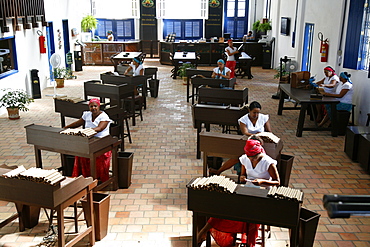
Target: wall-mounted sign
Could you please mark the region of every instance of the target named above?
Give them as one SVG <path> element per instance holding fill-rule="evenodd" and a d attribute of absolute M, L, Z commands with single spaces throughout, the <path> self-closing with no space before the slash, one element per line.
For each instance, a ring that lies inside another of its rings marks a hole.
<path fill-rule="evenodd" d="M 218 0 L 210 0 L 209 2 L 209 6 L 213 8 L 216 8 L 220 6 L 220 1 Z"/>

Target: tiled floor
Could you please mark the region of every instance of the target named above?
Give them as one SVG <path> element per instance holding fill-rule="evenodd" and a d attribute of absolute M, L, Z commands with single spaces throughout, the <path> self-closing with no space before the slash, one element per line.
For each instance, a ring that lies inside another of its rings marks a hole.
<path fill-rule="evenodd" d="M 148 108 L 144 112 L 144 120 L 130 127 L 134 143 L 126 145 L 126 151 L 134 153 L 134 164 L 131 188 L 111 192 L 111 204 L 109 216 L 109 234 L 95 246 L 164 246 L 189 247 L 191 239 L 191 212 L 187 211 L 187 199 L 185 185 L 192 178 L 201 175 L 201 160 L 195 159 L 195 149 L 196 131 L 192 128 L 191 105 L 185 101 L 186 87 L 181 79 L 174 80 L 169 77 L 171 66 L 162 66 L 156 61 L 147 59 L 144 66 L 159 66 L 160 89 L 158 98 L 148 98 Z M 323 194 L 370 194 L 370 176 L 362 171 L 358 163 L 353 163 L 343 151 L 344 137 L 331 137 L 329 132 L 303 132 L 303 137 L 299 138 L 294 135 L 298 118 L 298 111 L 284 112 L 282 116 L 277 115 L 278 100 L 271 99 L 271 95 L 277 91 L 277 81 L 272 79 L 275 71 L 252 68 L 254 80 L 238 79 L 237 88 L 249 87 L 249 102 L 256 100 L 262 104 L 262 112 L 270 115 L 273 132 L 284 140 L 283 153 L 295 156 L 290 183 L 292 187 L 301 189 L 305 192 L 304 206 L 321 214 L 318 230 L 316 236 L 315 246 L 370 246 L 370 217 L 362 217 L 343 219 L 329 219 L 322 205 Z M 43 97 L 30 105 L 30 112 L 21 112 L 21 119 L 14 121 L 8 120 L 6 115 L 0 116 L 0 164 L 35 166 L 34 148 L 26 143 L 24 126 L 34 123 L 43 125 L 60 126 L 59 114 L 55 113 L 52 98 L 44 95 L 53 93 L 53 88 L 48 88 L 43 91 Z M 44 215 L 38 227 L 19 233 L 17 220 L 0 230 L 0 246 L 8 247 L 19 246 L 36 246 L 45 234 L 46 224 Z M 57 93 L 72 96 L 83 97 L 83 81 L 99 78 L 99 74 L 112 69 L 112 67 L 83 67 L 84 71 L 75 73 L 78 79 L 65 81 L 65 88 L 57 89 Z M 271 246 L 286 246 L 288 242 L 288 233 L 286 229 L 273 228 L 272 236 L 266 245 Z M 60 166 L 59 154 L 43 152 L 44 165 L 49 168 Z M 13 203 L 0 201 L 0 221 L 9 216 L 15 211 Z"/>

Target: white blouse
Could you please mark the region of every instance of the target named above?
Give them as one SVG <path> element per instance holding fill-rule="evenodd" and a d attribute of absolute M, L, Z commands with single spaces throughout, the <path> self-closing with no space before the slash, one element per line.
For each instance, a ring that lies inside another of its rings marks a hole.
<path fill-rule="evenodd" d="M 264 126 L 269 119 L 269 115 L 261 114 L 261 112 L 258 116 L 258 118 L 256 123 L 254 126 L 253 124 L 249 118 L 249 113 L 245 115 L 238 120 L 239 126 L 241 122 L 242 123 L 245 124 L 247 128 L 249 133 L 254 134 L 260 133 L 261 132 L 265 132 Z"/>
<path fill-rule="evenodd" d="M 130 64 L 130 68 L 131 67 L 133 72 L 133 76 L 137 76 L 140 75 L 140 71 L 143 69 L 143 65 L 141 64 L 136 67 L 133 63 L 132 61 Z"/>
<path fill-rule="evenodd" d="M 82 117 L 82 118 L 85 122 L 85 128 L 94 128 L 98 127 L 99 123 L 102 121 L 108 121 L 108 124 L 106 128 L 102 131 L 97 133 L 95 136 L 101 138 L 106 136 L 110 134 L 109 131 L 109 129 L 111 121 L 109 118 L 109 116 L 104 112 L 103 112 L 98 116 L 96 118 L 93 123 L 92 120 L 92 112 L 90 111 L 84 111 Z"/>
<path fill-rule="evenodd" d="M 250 160 L 246 154 L 243 154 L 239 159 L 240 163 L 245 167 L 247 175 L 247 178 L 252 180 L 257 179 L 262 179 L 271 180 L 271 177 L 268 171 L 269 168 L 271 164 L 277 164 L 277 161 L 268 156 L 269 155 L 264 154 L 260 161 L 257 163 L 256 167 L 253 168 L 253 166 Z"/>

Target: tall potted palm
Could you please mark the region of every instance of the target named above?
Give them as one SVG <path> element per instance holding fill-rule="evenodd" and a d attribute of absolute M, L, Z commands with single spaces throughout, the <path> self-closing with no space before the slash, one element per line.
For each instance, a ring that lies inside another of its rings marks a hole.
<path fill-rule="evenodd" d="M 8 118 L 12 120 L 15 120 L 20 118 L 19 113 L 19 111 L 28 111 L 27 105 L 34 101 L 24 90 L 18 89 L 13 89 L 7 88 L 9 89 L 2 89 L 3 93 L 2 97 L 0 99 L 0 106 L 2 107 L 6 107 L 8 112 Z"/>
<path fill-rule="evenodd" d="M 97 19 L 93 16 L 92 15 L 88 15 L 84 17 L 83 18 L 81 21 L 81 26 L 82 32 L 90 33 L 90 35 L 92 34 L 97 27 L 97 23 L 98 23 Z"/>

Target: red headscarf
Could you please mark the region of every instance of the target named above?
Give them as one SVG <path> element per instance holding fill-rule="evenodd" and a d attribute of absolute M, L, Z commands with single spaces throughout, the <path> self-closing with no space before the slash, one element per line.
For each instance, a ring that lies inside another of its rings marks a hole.
<path fill-rule="evenodd" d="M 332 67 L 328 66 L 323 69 L 329 71 L 333 73 L 333 75 L 335 75 L 335 71 Z"/>
<path fill-rule="evenodd" d="M 261 145 L 261 143 L 257 140 L 250 139 L 246 141 L 246 144 L 244 148 L 245 154 L 249 157 L 254 156 L 261 153 L 266 153 Z"/>
<path fill-rule="evenodd" d="M 92 98 L 91 100 L 90 98 L 89 104 L 90 104 L 94 102 L 98 104 L 99 107 L 101 104 L 99 99 L 97 98 Z"/>

